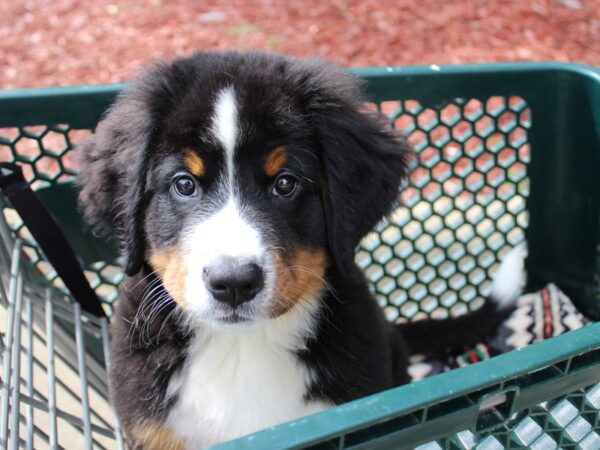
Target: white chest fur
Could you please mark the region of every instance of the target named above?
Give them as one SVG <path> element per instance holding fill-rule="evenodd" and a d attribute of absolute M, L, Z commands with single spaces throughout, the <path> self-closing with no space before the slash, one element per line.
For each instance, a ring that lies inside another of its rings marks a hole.
<path fill-rule="evenodd" d="M 333 405 L 322 402 L 305 402 L 304 397 L 310 378 L 309 370 L 297 358 L 293 352 L 303 347 L 312 328 L 313 316 L 312 311 L 304 310 L 294 311 L 251 330 L 221 331 L 210 330 L 199 334 L 190 345 L 184 366 L 172 379 L 169 386 L 169 392 L 178 394 L 178 399 L 169 416 L 168 423 L 175 433 L 186 440 L 189 448 L 200 448 L 235 438 L 290 420 L 320 411 Z"/>

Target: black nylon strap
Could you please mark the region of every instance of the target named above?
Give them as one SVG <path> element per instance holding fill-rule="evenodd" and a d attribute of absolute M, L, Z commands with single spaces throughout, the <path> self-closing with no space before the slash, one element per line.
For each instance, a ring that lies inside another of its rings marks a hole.
<path fill-rule="evenodd" d="M 24 177 L 20 166 L 10 163 L 0 163 L 0 188 L 5 196 L 20 215 L 23 221 L 37 242 L 46 257 L 71 293 L 74 298 L 84 310 L 98 317 L 107 317 L 96 294 L 89 284 L 72 249 L 58 225 L 54 219 L 32 190 Z"/>

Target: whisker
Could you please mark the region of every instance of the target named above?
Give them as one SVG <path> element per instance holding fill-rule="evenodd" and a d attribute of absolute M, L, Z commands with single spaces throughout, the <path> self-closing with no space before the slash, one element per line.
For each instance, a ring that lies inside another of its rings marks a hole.
<path fill-rule="evenodd" d="M 141 279 L 134 285 L 130 288 L 133 289 L 134 289 L 140 285 L 140 284 L 151 276 L 154 275 L 156 275 L 156 273 L 154 270 L 152 271 L 146 275 Z M 153 281 L 154 283 L 154 280 Z"/>
<path fill-rule="evenodd" d="M 172 302 L 172 298 L 166 293 L 165 293 L 156 300 L 153 307 L 148 315 L 147 322 L 151 323 L 154 321 L 160 312 L 164 307 L 164 306 L 168 305 Z"/>
<path fill-rule="evenodd" d="M 144 293 L 142 297 L 141 304 L 145 301 L 155 293 L 158 288 L 159 290 L 162 286 L 161 280 L 157 279 L 151 283 L 149 284 Z"/>
<path fill-rule="evenodd" d="M 324 278 L 319 274 L 313 270 L 307 267 L 303 266 L 288 266 L 288 267 L 277 272 L 278 277 L 282 273 L 286 272 L 295 271 L 293 270 L 301 271 L 310 275 L 312 275 L 322 281 L 324 285 L 327 289 L 338 302 L 344 303 L 337 295 L 332 285 Z"/>
<path fill-rule="evenodd" d="M 140 302 L 132 323 L 128 331 L 128 335 L 130 340 L 130 345 L 133 345 L 134 330 L 138 328 L 138 344 L 143 344 L 148 345 L 152 343 L 147 341 L 145 338 L 144 332 L 149 338 L 149 324 L 152 322 L 149 319 L 157 305 L 157 301 L 166 293 L 160 279 L 156 278 L 147 286 Z M 159 298 L 155 300 L 156 294 L 160 294 Z"/>
<path fill-rule="evenodd" d="M 278 276 L 282 273 L 296 270 L 304 272 L 317 278 L 323 282 L 324 286 L 339 303 L 344 303 L 337 295 L 332 285 L 319 274 L 310 268 L 303 266 L 289 266 L 277 272 L 276 275 Z M 293 302 L 308 311 L 308 307 L 304 304 L 311 299 L 301 297 L 299 301 L 295 302 L 281 291 L 277 294 L 283 296 L 288 301 Z M 327 315 L 320 311 L 320 316 L 328 323 L 337 330 L 341 332 L 337 326 L 331 322 Z M 321 302 L 321 306 L 331 312 L 331 307 L 324 302 Z"/>
<path fill-rule="evenodd" d="M 162 310 L 170 304 L 172 300 L 169 295 L 165 292 L 162 296 L 157 299 L 149 313 L 147 318 L 146 318 L 142 332 L 142 335 L 145 331 L 149 342 L 151 343 L 152 341 L 150 334 L 150 327 L 154 321 L 158 316 Z"/>
<path fill-rule="evenodd" d="M 159 283 L 151 289 L 151 291 L 145 293 L 143 296 L 136 313 L 136 318 L 141 319 L 146 319 L 146 315 L 145 313 L 148 308 L 152 308 L 152 306 L 155 301 L 154 297 L 158 294 L 159 295 L 163 295 L 165 291 L 161 283 Z"/>
<path fill-rule="evenodd" d="M 162 333 L 164 326 L 171 320 L 172 316 L 182 313 L 177 305 L 174 306 L 174 307 L 167 315 L 163 320 L 161 326 L 157 335 L 157 343 L 160 342 L 160 337 Z"/>

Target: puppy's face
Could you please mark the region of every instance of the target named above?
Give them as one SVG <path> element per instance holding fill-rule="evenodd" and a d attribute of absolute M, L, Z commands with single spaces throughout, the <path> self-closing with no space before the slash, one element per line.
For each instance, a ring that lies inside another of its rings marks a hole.
<path fill-rule="evenodd" d="M 149 270 L 157 274 L 170 299 L 176 302 L 189 319 L 219 327 L 238 326 L 276 317 L 307 302 L 320 302 L 328 274 L 353 272 L 353 250 L 359 240 L 389 210 L 406 169 L 407 150 L 402 142 L 385 130 L 378 121 L 360 112 L 362 102 L 356 78 L 320 62 L 295 60 L 274 55 L 228 53 L 200 54 L 155 68 L 118 99 L 98 133 L 82 146 L 83 164 L 79 181 L 82 188 L 80 200 L 90 221 L 107 224 L 120 234 L 126 271 L 130 275 Z"/>
<path fill-rule="evenodd" d="M 202 103 L 186 97 L 162 119 L 167 126 L 156 136 L 155 145 L 161 150 L 149 161 L 144 226 L 146 241 L 146 260 L 162 280 L 171 297 L 187 312 L 199 320 L 215 325 L 243 323 L 278 316 L 302 302 L 311 302 L 320 296 L 327 264 L 325 219 L 321 187 L 319 156 L 302 115 L 265 88 L 260 95 L 267 101 L 260 101 L 256 95 L 261 86 L 255 86 L 253 95 L 246 95 L 234 86 L 226 84 L 204 93 Z M 196 110 L 191 116 L 182 112 Z"/>

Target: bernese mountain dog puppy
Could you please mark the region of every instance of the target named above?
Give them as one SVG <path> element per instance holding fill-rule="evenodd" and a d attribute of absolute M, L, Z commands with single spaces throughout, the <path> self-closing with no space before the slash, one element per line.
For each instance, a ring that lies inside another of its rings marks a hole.
<path fill-rule="evenodd" d="M 200 448 L 225 441 L 408 382 L 407 366 L 410 354 L 444 352 L 482 340 L 505 316 L 518 292 L 513 269 L 504 267 L 491 296 L 480 309 L 459 318 L 394 325 L 387 322 L 354 260 L 354 249 L 362 237 L 393 207 L 411 155 L 405 142 L 365 109 L 358 78 L 318 60 L 298 60 L 278 55 L 228 52 L 198 54 L 154 67 L 121 94 L 93 136 L 81 145 L 80 201 L 89 222 L 110 228 L 120 241 L 126 278 L 112 323 L 111 397 L 131 449 Z"/>

